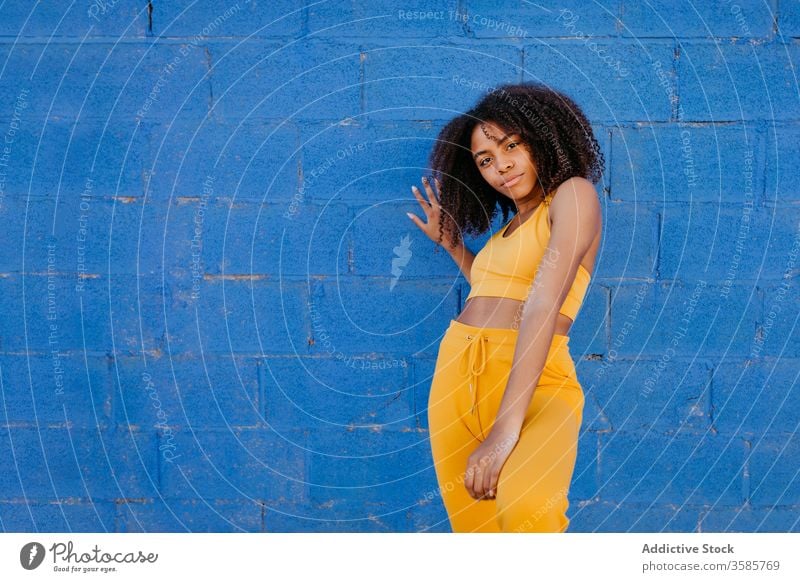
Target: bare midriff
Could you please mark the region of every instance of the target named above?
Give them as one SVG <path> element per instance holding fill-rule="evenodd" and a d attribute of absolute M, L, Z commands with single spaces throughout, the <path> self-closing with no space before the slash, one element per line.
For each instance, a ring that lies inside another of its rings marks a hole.
<path fill-rule="evenodd" d="M 498 297 L 482 296 L 469 298 L 456 321 L 469 325 L 492 328 L 509 328 L 518 329 L 521 323 L 523 302 L 515 299 Z M 567 336 L 573 320 L 559 312 L 554 333 Z"/>

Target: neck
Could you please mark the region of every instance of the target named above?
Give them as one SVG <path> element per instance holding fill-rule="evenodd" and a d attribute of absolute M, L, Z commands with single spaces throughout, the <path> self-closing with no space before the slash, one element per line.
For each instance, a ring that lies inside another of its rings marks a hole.
<path fill-rule="evenodd" d="M 524 215 L 535 210 L 544 199 L 543 190 L 540 185 L 537 184 L 533 191 L 522 199 L 516 202 L 517 214 Z"/>

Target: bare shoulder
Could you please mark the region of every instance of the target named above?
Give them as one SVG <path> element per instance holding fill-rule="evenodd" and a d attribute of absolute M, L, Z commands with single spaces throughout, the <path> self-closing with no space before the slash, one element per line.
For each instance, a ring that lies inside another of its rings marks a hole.
<path fill-rule="evenodd" d="M 582 177 L 572 177 L 562 183 L 556 190 L 552 197 L 551 206 L 551 211 L 554 221 L 559 214 L 574 219 L 578 216 L 582 222 L 587 219 L 594 220 L 599 217 L 601 210 L 599 196 L 594 184 L 590 181 Z"/>
<path fill-rule="evenodd" d="M 575 236 L 578 232 L 587 233 L 591 239 L 599 231 L 602 211 L 599 196 L 594 184 L 590 181 L 582 177 L 572 177 L 561 184 L 553 194 L 550 209 L 551 220 L 556 230 L 562 230 L 566 227 L 570 235 Z"/>
<path fill-rule="evenodd" d="M 566 180 L 558 187 L 553 195 L 553 204 L 557 204 L 556 200 L 561 200 L 568 199 L 571 201 L 584 204 L 591 202 L 592 200 L 597 201 L 599 206 L 598 194 L 595 185 L 586 178 L 576 176 Z M 562 205 L 569 205 L 569 201 Z"/>

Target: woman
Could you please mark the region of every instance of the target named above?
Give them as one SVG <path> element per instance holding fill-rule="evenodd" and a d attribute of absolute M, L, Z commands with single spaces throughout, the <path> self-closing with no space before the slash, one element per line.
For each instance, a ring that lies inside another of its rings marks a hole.
<path fill-rule="evenodd" d="M 454 532 L 565 532 L 568 526 L 568 492 L 575 464 L 584 397 L 569 349 L 569 330 L 586 294 L 600 242 L 602 226 L 600 204 L 595 186 L 604 170 L 604 159 L 586 116 L 569 97 L 539 84 L 525 83 L 494 88 L 474 108 L 445 125 L 430 156 L 436 189 L 423 177 L 425 198 L 415 185 L 412 189 L 428 220 L 408 215 L 426 235 L 446 248 L 472 287 L 460 317 L 452 320 L 440 345 L 428 403 L 431 446 L 439 487 Z M 488 231 L 495 216 L 502 210 L 504 224 L 475 256 L 464 245 L 460 232 L 479 234 Z M 507 223 L 510 209 L 516 213 Z"/>

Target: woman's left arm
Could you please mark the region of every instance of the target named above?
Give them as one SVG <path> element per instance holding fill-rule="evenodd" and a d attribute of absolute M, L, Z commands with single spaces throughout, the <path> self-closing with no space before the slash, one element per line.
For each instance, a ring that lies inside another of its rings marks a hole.
<path fill-rule="evenodd" d="M 471 496 L 477 499 L 494 497 L 500 470 L 518 441 L 524 419 L 545 364 L 555 330 L 559 308 L 563 303 L 575 278 L 579 264 L 591 245 L 599 229 L 601 208 L 596 190 L 591 182 L 575 176 L 560 185 L 550 205 L 550 214 L 552 223 L 550 240 L 542 258 L 523 309 L 511 372 L 491 432 L 483 443 L 470 455 L 467 465 L 465 485 Z"/>

